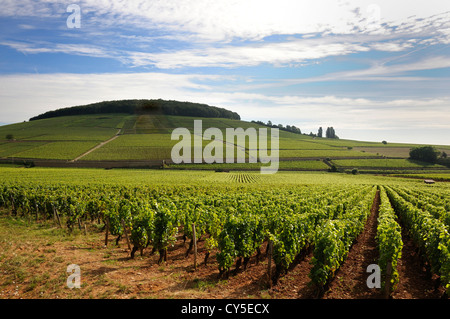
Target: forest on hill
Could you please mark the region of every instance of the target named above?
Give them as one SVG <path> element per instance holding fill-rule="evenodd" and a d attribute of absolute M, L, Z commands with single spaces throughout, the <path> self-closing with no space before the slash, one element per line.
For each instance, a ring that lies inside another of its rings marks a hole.
<path fill-rule="evenodd" d="M 112 113 L 143 114 L 160 114 L 167 115 L 190 116 L 213 118 L 224 118 L 240 120 L 239 114 L 226 109 L 205 104 L 158 99 L 156 100 L 134 99 L 132 100 L 122 100 L 106 101 L 85 105 L 62 108 L 46 112 L 37 116 L 30 118 L 31 121 L 56 117 L 75 115 L 101 114 Z"/>

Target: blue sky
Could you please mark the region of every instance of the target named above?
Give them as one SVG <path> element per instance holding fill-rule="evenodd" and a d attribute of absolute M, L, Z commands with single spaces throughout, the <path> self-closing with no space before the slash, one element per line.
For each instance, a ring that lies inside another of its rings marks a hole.
<path fill-rule="evenodd" d="M 47 110 L 108 100 L 143 98 L 160 98 L 205 103 L 237 111 L 244 120 L 259 120 L 298 126 L 304 132 L 317 132 L 318 127 L 333 126 L 341 138 L 378 141 L 450 144 L 450 2 L 441 0 L 413 1 L 361 1 L 224 0 L 80 1 L 19 1 L 0 1 L 0 123 L 21 122 Z M 79 7 L 80 28 L 71 28 L 76 12 L 67 8 L 73 4 Z"/>

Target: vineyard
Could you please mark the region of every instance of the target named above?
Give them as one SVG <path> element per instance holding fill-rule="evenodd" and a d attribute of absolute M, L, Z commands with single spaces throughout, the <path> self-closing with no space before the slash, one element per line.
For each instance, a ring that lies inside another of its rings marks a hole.
<path fill-rule="evenodd" d="M 138 256 L 158 256 L 157 264 L 164 264 L 170 257 L 171 248 L 181 240 L 188 245 L 184 258 L 195 253 L 195 268 L 215 264 L 217 278 L 228 278 L 241 275 L 254 265 L 261 264 L 267 269 L 267 287 L 277 287 L 279 280 L 288 274 L 293 265 L 303 256 L 311 255 L 309 277 L 316 298 L 322 296 L 332 282 L 364 228 L 370 215 L 378 214 L 376 238 L 382 288 L 389 295 L 394 292 L 400 280 L 397 265 L 402 255 L 402 229 L 411 237 L 427 272 L 434 280 L 436 286 L 450 292 L 450 193 L 448 188 L 430 188 L 417 184 L 331 184 L 293 184 L 285 186 L 265 184 L 258 174 L 229 173 L 223 183 L 203 185 L 164 184 L 150 186 L 146 185 L 92 184 L 86 183 L 72 184 L 44 183 L 37 181 L 2 180 L 0 187 L 0 206 L 7 217 L 31 220 L 38 222 L 49 221 L 70 233 L 97 229 L 100 241 L 107 245 L 128 244 L 129 249 L 124 254 L 133 260 Z M 201 256 L 195 248 L 202 242 Z M 224 173 L 211 173 L 213 177 Z"/>
<path fill-rule="evenodd" d="M 258 180 L 258 176 L 254 174 L 239 173 L 235 173 L 233 174 L 229 174 L 229 177 L 232 182 L 243 183 L 256 183 Z"/>

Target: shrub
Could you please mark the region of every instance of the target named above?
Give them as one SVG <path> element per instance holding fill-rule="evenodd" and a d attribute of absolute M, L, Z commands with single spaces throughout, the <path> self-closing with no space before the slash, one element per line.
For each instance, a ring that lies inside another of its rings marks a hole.
<path fill-rule="evenodd" d="M 431 163 L 436 163 L 438 156 L 441 153 L 432 146 L 424 146 L 422 147 L 416 147 L 410 150 L 410 159 L 415 160 Z"/>

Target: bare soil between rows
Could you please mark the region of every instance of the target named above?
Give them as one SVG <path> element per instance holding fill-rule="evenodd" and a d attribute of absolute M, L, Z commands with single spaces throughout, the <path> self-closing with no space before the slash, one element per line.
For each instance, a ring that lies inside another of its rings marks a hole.
<path fill-rule="evenodd" d="M 268 261 L 266 257 L 266 243 L 261 247 L 262 257 L 258 262 L 253 255 L 245 271 L 242 266 L 238 272 L 232 271 L 228 277 L 220 277 L 215 254 L 211 254 L 206 265 L 203 263 L 206 252 L 202 238 L 198 243 L 197 266 L 194 270 L 194 259 L 192 251 L 186 259 L 189 241 L 184 242 L 181 234 L 174 246 L 169 249 L 166 262 L 158 263 L 159 253 L 150 254 L 151 248 L 145 249 L 142 257 L 138 252 L 134 259 L 130 259 L 130 252 L 123 238 L 116 247 L 114 237 L 109 237 L 108 246 L 104 245 L 104 232 L 89 232 L 88 237 L 80 234 L 71 240 L 58 240 L 43 244 L 32 238 L 17 240 L 4 238 L 0 238 L 0 248 L 8 253 L 1 255 L 0 262 L 11 267 L 0 266 L 0 299 L 41 299 L 79 298 L 84 299 L 235 299 L 377 299 L 385 298 L 381 289 L 368 288 L 366 281 L 369 274 L 366 270 L 368 265 L 377 263 L 378 253 L 375 239 L 379 200 L 377 195 L 364 231 L 357 239 L 350 251 L 346 260 L 323 295 L 319 296 L 309 277 L 312 266 L 311 260 L 313 256 L 311 251 L 299 256 L 291 266 L 288 272 L 279 278 L 277 284 L 270 287 L 268 275 Z M 397 299 L 439 299 L 443 294 L 443 287 L 435 288 L 435 279 L 427 274 L 411 241 L 404 232 L 404 247 L 398 269 L 400 277 L 399 285 L 390 298 Z M 68 289 L 67 284 L 68 273 L 65 268 L 71 264 L 79 265 L 81 270 L 81 289 Z M 40 261 L 36 266 L 30 256 L 35 256 Z M 34 274 L 27 276 L 20 276 L 20 272 Z M 270 272 L 275 273 L 275 265 Z M 9 246 L 4 249 L 6 241 Z"/>
<path fill-rule="evenodd" d="M 328 299 L 375 299 L 388 298 L 381 289 L 372 288 L 368 288 L 367 279 L 370 274 L 367 270 L 368 265 L 377 264 L 379 256 L 376 241 L 378 212 L 380 203 L 379 190 L 374 200 L 370 215 L 368 219 L 364 230 L 358 237 L 350 250 L 345 262 L 336 273 L 336 275 L 329 288 L 325 293 L 323 298 Z M 399 283 L 394 291 L 389 298 L 394 299 L 439 299 L 443 296 L 445 291 L 442 286 L 436 286 L 436 277 L 428 274 L 420 257 L 417 253 L 414 244 L 402 226 L 402 239 L 403 243 L 402 256 L 399 261 L 397 268 L 399 275 Z"/>

